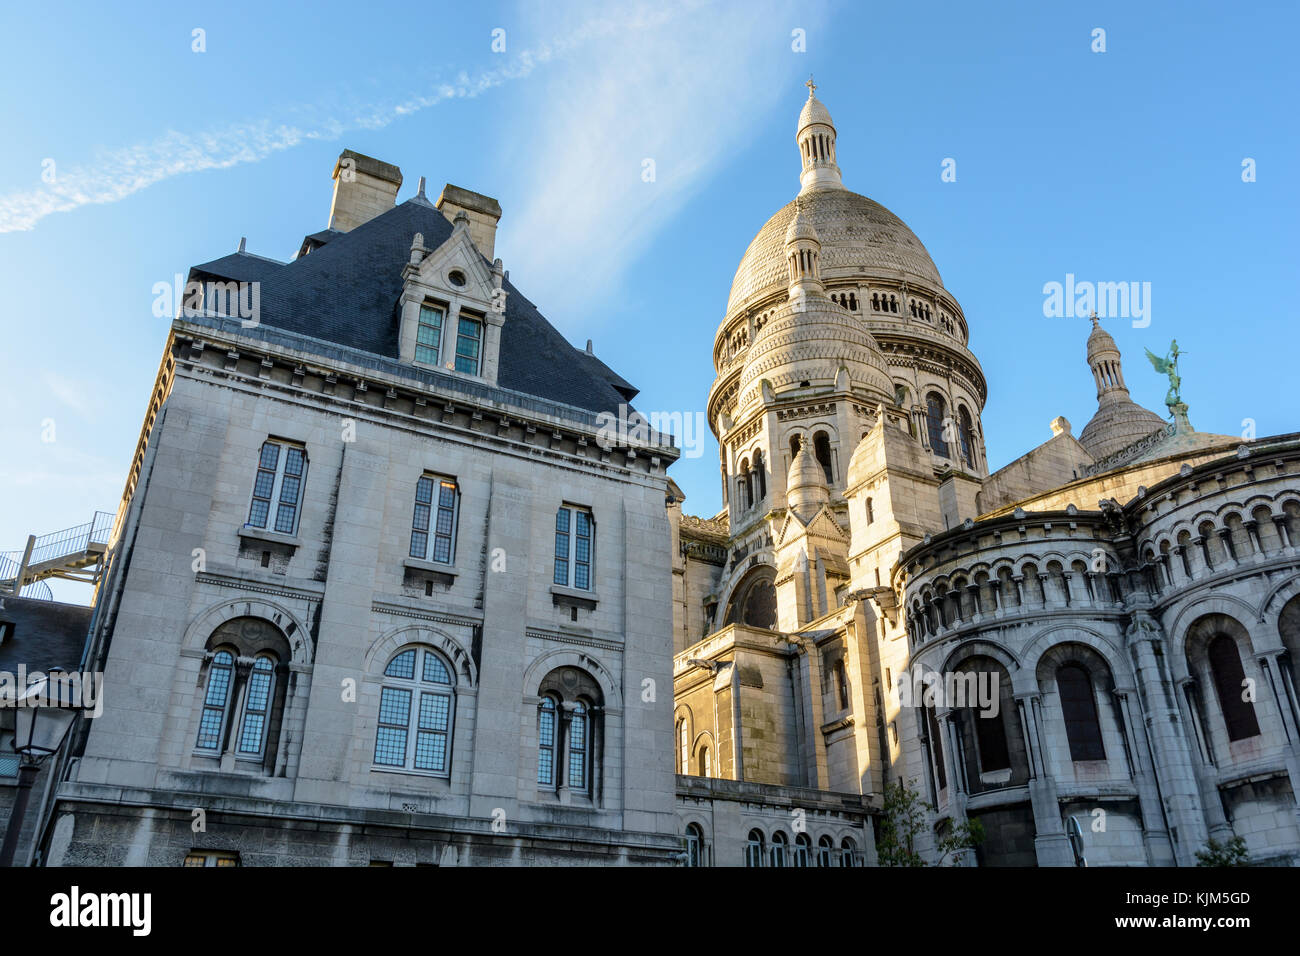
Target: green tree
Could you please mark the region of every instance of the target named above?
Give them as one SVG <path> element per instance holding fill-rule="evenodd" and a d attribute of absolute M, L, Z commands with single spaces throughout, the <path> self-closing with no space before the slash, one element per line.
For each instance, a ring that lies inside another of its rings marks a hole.
<path fill-rule="evenodd" d="M 1239 836 L 1235 836 L 1230 840 L 1220 842 L 1212 838 L 1207 843 L 1204 849 L 1196 851 L 1197 865 L 1201 867 L 1216 867 L 1245 866 L 1249 865 L 1249 855 L 1245 840 Z"/>
<path fill-rule="evenodd" d="M 937 809 L 899 779 L 886 788 L 877 841 L 877 855 L 881 866 L 925 867 L 925 862 L 915 848 L 916 837 L 926 828 L 926 813 Z M 984 828 L 978 820 L 968 821 L 951 827 L 938 841 L 939 865 L 944 865 L 956 859 L 957 854 L 978 845 L 984 838 Z"/>

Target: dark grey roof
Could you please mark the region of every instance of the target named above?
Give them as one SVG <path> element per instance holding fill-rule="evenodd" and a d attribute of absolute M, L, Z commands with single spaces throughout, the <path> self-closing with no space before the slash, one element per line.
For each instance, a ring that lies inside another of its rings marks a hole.
<path fill-rule="evenodd" d="M 5 624 L 3 640 L 0 644 L 0 671 L 15 673 L 20 663 L 30 670 L 48 671 L 51 667 L 61 667 L 68 671 L 78 671 L 93 609 L 87 606 L 73 605 L 44 600 L 6 596 L 0 609 L 0 624 Z"/>
<path fill-rule="evenodd" d="M 285 265 L 239 252 L 196 267 L 192 270 L 241 281 L 260 281 L 260 326 L 244 332 L 256 336 L 260 327 L 276 327 L 389 358 L 398 357 L 399 308 L 403 268 L 408 262 L 414 233 L 422 233 L 426 248 L 436 249 L 450 237 L 453 226 L 428 200 L 416 196 L 348 232 L 334 232 L 327 242 Z M 573 347 L 508 280 L 504 283 L 508 296 L 499 357 L 498 386 L 596 412 L 617 410 L 635 390 L 595 357 Z"/>

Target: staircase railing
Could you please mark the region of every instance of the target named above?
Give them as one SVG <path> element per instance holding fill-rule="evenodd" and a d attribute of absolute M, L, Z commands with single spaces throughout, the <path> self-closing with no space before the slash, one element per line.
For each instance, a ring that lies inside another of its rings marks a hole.
<path fill-rule="evenodd" d="M 30 548 L 0 553 L 0 586 L 11 590 L 21 573 L 26 587 L 44 577 L 83 567 L 94 562 L 94 556 L 106 550 L 116 514 L 109 512 L 95 512 L 89 522 L 30 539 Z"/>

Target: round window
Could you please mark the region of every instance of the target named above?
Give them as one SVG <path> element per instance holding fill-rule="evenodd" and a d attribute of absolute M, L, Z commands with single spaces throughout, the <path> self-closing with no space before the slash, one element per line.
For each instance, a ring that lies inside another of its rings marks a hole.
<path fill-rule="evenodd" d="M 466 278 L 463 272 L 455 270 L 449 273 L 448 278 L 451 284 L 457 287 L 463 287 L 466 283 Z"/>

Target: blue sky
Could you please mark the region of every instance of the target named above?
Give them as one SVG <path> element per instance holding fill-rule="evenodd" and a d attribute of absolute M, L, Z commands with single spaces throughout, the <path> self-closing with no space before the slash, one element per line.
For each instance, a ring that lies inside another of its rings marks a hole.
<path fill-rule="evenodd" d="M 1086 320 L 1043 317 L 1044 283 L 1078 280 L 1151 282 L 1151 325 L 1111 321 L 1134 399 L 1161 413 L 1166 383 L 1142 358 L 1178 337 L 1191 420 L 1201 430 L 1238 435 L 1251 418 L 1260 436 L 1296 430 L 1289 329 L 1300 220 L 1295 4 L 1101 3 L 715 4 L 669 0 L 651 4 L 140 4 L 117 10 L 91 3 L 11 6 L 0 39 L 0 84 L 5 148 L 0 151 L 0 448 L 0 551 L 117 506 L 168 326 L 152 314 L 153 284 L 237 248 L 285 260 L 328 219 L 333 161 L 345 146 L 401 166 L 404 201 L 426 175 L 433 195 L 447 181 L 499 198 L 504 211 L 496 248 L 513 280 L 575 344 L 593 338 L 597 354 L 641 389 L 640 410 L 702 411 L 712 377 L 711 346 L 737 262 L 756 230 L 799 189 L 795 125 L 810 71 L 839 128 L 838 156 L 847 186 L 888 206 L 920 236 L 966 315 L 991 391 L 982 417 L 993 468 L 1050 437 L 1049 420 L 1062 413 L 1080 430 L 1096 406 L 1084 355 Z M 721 505 L 715 444 L 672 469 L 692 513 L 711 514 Z M 1255 160 L 1258 181 L 1242 182 L 1243 159 Z M 1106 30 L 1106 53 L 1092 52 L 1094 28 Z M 956 182 L 940 180 L 944 159 L 956 160 Z M 79 601 L 85 588 L 58 586 L 60 597 Z M 491 50 L 495 28 L 505 30 L 505 52 Z M 655 181 L 642 181 L 645 158 L 655 160 Z M 204 30 L 205 52 L 193 52 L 193 30 Z M 806 50 L 794 51 L 793 30 L 804 30 Z"/>

